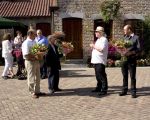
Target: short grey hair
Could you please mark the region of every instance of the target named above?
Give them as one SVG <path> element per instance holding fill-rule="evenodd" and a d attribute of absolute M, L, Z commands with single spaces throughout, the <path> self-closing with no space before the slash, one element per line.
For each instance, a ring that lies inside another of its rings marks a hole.
<path fill-rule="evenodd" d="M 56 38 L 55 35 L 48 35 L 48 38 L 47 36 L 48 41 L 51 41 L 52 38 Z"/>

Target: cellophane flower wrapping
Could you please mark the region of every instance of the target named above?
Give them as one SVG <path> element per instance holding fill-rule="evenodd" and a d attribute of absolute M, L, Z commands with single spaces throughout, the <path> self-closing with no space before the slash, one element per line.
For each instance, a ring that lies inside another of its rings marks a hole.
<path fill-rule="evenodd" d="M 64 54 L 67 55 L 67 54 L 72 52 L 74 48 L 74 47 L 71 42 L 62 42 L 62 49 Z"/>
<path fill-rule="evenodd" d="M 48 47 L 43 44 L 36 44 L 34 45 L 33 45 L 30 51 L 31 51 L 31 54 L 34 54 L 37 60 L 41 61 L 42 59 L 43 61 L 43 56 L 47 53 L 48 49 Z"/>
<path fill-rule="evenodd" d="M 64 41 L 59 44 L 58 45 L 58 49 L 59 53 L 61 53 L 65 56 L 69 53 L 71 53 L 74 49 L 74 47 L 71 42 L 66 42 Z"/>
<path fill-rule="evenodd" d="M 128 50 L 132 45 L 133 44 L 132 41 L 126 40 L 114 40 L 112 41 L 111 42 L 114 47 L 115 47 L 117 52 L 121 54 L 121 59 L 122 61 L 126 61 L 127 59 L 127 57 L 125 55 L 126 52 L 128 52 Z"/>

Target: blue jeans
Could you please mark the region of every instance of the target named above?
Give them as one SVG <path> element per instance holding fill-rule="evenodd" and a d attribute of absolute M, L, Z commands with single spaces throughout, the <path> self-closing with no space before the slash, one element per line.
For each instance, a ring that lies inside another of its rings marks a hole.
<path fill-rule="evenodd" d="M 48 86 L 49 90 L 57 90 L 58 89 L 59 81 L 59 69 L 54 68 L 50 68 L 52 69 L 48 70 Z"/>

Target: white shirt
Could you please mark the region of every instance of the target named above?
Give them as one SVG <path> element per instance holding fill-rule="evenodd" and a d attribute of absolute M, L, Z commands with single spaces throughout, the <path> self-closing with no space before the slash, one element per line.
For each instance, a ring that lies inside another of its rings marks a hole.
<path fill-rule="evenodd" d="M 30 50 L 34 44 L 36 44 L 35 40 L 30 40 L 32 39 L 28 38 L 23 42 L 22 46 L 22 50 L 23 58 L 26 59 L 25 56 L 26 55 L 30 54 Z"/>
<path fill-rule="evenodd" d="M 108 48 L 108 41 L 106 37 L 102 37 L 96 40 L 98 41 L 95 42 L 95 46 L 96 48 L 100 48 L 102 51 L 101 52 L 93 48 L 92 53 L 91 63 L 96 64 L 100 63 L 106 65 L 107 63 Z"/>
<path fill-rule="evenodd" d="M 14 40 L 14 44 L 22 44 L 23 40 L 23 37 L 21 36 L 16 36 Z"/>
<path fill-rule="evenodd" d="M 2 40 L 2 57 L 6 58 L 7 57 L 12 57 L 12 49 L 13 51 L 12 47 L 12 43 L 8 40 L 4 40 L 3 42 Z"/>

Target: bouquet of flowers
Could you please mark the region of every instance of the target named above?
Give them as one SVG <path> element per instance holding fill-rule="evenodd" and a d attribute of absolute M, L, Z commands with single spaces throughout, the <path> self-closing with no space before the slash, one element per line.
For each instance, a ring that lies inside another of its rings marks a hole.
<path fill-rule="evenodd" d="M 113 40 L 112 43 L 112 45 L 116 48 L 117 52 L 121 54 L 121 59 L 122 61 L 126 61 L 127 60 L 127 56 L 126 58 L 125 54 L 128 50 L 128 48 L 132 46 L 132 42 L 128 40 Z"/>
<path fill-rule="evenodd" d="M 71 52 L 73 51 L 74 47 L 71 42 L 62 42 L 61 48 L 62 46 L 62 52 L 66 55 Z"/>
<path fill-rule="evenodd" d="M 36 44 L 32 46 L 31 51 L 30 49 L 31 54 L 35 55 L 36 59 L 39 60 L 43 60 L 43 57 L 46 53 L 48 49 L 47 46 L 46 46 L 43 44 Z"/>

